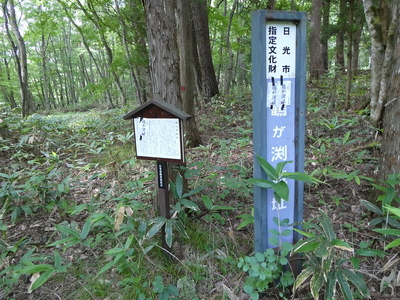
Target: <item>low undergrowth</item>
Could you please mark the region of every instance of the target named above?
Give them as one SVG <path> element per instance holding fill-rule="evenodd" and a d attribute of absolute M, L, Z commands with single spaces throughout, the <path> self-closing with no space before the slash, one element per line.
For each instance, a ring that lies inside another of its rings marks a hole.
<path fill-rule="evenodd" d="M 285 246 L 284 252 L 253 253 L 253 220 L 251 179 L 253 158 L 251 120 L 251 102 L 249 94 L 227 99 L 214 99 L 198 112 L 203 145 L 187 150 L 187 166 L 171 185 L 177 201 L 172 208 L 172 217 L 169 221 L 158 216 L 154 162 L 135 160 L 131 123 L 121 120 L 127 109 L 35 115 L 23 120 L 5 108 L 0 115 L 0 204 L 0 299 L 250 299 L 270 299 L 296 297 L 308 299 L 327 296 L 347 299 L 396 295 L 398 287 L 395 251 L 400 233 L 396 203 L 399 199 L 395 191 L 400 179 L 395 174 L 384 182 L 374 182 L 374 172 L 378 166 L 379 134 L 368 123 L 367 110 L 340 111 L 340 101 L 335 102 L 336 113 L 332 114 L 332 101 L 322 89 L 309 91 L 306 148 L 306 171 L 324 184 L 308 184 L 305 188 L 304 244 Z M 287 254 L 291 251 L 295 254 L 304 253 L 303 274 L 295 283 Z M 161 246 L 160 230 L 163 226 L 172 251 L 167 254 Z M 379 200 L 369 198 L 374 185 L 382 194 Z M 183 190 L 183 178 L 187 180 L 189 189 Z M 279 273 L 287 277 L 274 276 Z"/>

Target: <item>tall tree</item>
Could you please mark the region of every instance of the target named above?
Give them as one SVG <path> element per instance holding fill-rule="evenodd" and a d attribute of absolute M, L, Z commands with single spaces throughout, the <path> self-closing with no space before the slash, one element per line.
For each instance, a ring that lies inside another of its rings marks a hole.
<path fill-rule="evenodd" d="M 371 38 L 371 101 L 370 105 L 371 111 L 371 119 L 374 125 L 378 127 L 382 120 L 384 109 L 386 104 L 389 100 L 388 93 L 390 87 L 390 78 L 392 74 L 393 66 L 393 61 L 396 43 L 396 31 L 399 25 L 397 21 L 398 15 L 398 8 L 399 0 L 363 0 L 364 6 L 364 10 Z"/>
<path fill-rule="evenodd" d="M 324 72 L 328 72 L 329 67 L 328 54 L 329 47 L 328 43 L 330 36 L 330 14 L 331 0 L 323 0 L 322 17 L 322 23 L 321 44 L 321 52 L 323 63 L 323 68 Z"/>
<path fill-rule="evenodd" d="M 192 147 L 197 146 L 201 144 L 201 140 L 196 123 L 194 101 L 195 95 L 194 91 L 195 87 L 195 72 L 194 68 L 195 64 L 193 63 L 197 57 L 197 52 L 195 48 L 196 44 L 195 43 L 194 28 L 192 20 L 192 9 L 190 4 L 191 0 L 177 0 L 177 7 L 178 31 L 178 44 L 180 55 L 180 74 L 181 94 L 184 111 L 193 117 L 186 123 L 186 137 Z"/>
<path fill-rule="evenodd" d="M 349 0 L 349 5 L 348 24 L 348 28 L 347 58 L 347 72 L 346 93 L 346 100 L 345 105 L 346 109 L 350 108 L 352 77 L 353 65 L 352 67 L 353 58 L 352 60 L 353 54 L 353 37 L 354 15 L 354 0 Z"/>
<path fill-rule="evenodd" d="M 212 59 L 209 31 L 209 26 L 206 0 L 191 0 L 192 18 L 194 26 L 196 47 L 197 49 L 200 72 L 200 78 L 202 94 L 207 100 L 219 93 L 218 84 Z"/>
<path fill-rule="evenodd" d="M 323 60 L 321 42 L 321 24 L 322 4 L 322 0 L 312 0 L 312 9 L 310 25 L 309 48 L 311 49 L 310 54 L 310 80 L 318 80 L 324 72 Z"/>
<path fill-rule="evenodd" d="M 21 96 L 22 102 L 22 116 L 25 117 L 29 115 L 35 111 L 35 109 L 32 98 L 32 95 L 29 88 L 28 73 L 28 64 L 26 47 L 24 39 L 20 32 L 19 27 L 17 21 L 15 10 L 15 4 L 13 0 L 6 0 L 3 4 L 3 12 L 5 20 L 6 29 L 11 45 L 12 45 L 17 66 L 17 71 L 19 79 Z M 14 36 L 16 43 L 15 44 L 8 25 L 11 25 L 11 30 Z"/>
<path fill-rule="evenodd" d="M 144 0 L 144 5 L 146 14 L 149 51 L 151 71 L 152 91 L 152 97 L 164 100 L 178 108 L 183 109 L 182 99 L 180 93 L 180 73 L 179 54 L 177 42 L 177 28 L 175 18 L 176 0 Z"/>
<path fill-rule="evenodd" d="M 378 127 L 383 121 L 383 127 L 384 131 L 381 150 L 382 152 L 379 175 L 380 179 L 386 179 L 388 174 L 400 173 L 400 124 L 399 120 L 400 110 L 400 41 L 400 24 L 397 19 L 400 14 L 400 0 L 364 0 L 364 10 L 371 37 L 371 70 L 372 74 L 371 85 L 371 118 L 373 123 Z"/>
<path fill-rule="evenodd" d="M 345 68 L 344 43 L 345 45 L 345 35 L 347 24 L 347 0 L 340 0 L 339 3 L 339 13 L 337 22 L 336 37 L 336 60 L 335 65 L 339 72 L 344 72 Z"/>

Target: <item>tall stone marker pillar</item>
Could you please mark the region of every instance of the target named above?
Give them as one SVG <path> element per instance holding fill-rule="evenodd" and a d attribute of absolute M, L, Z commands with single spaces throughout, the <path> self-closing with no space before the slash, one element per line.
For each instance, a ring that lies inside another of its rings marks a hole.
<path fill-rule="evenodd" d="M 302 12 L 292 12 L 259 10 L 252 14 L 252 83 L 253 105 L 253 142 L 255 154 L 264 158 L 275 167 L 277 163 L 284 161 L 293 161 L 284 167 L 284 171 L 291 172 L 303 172 L 304 168 L 305 107 L 306 69 L 306 29 L 307 21 L 306 14 Z M 300 236 L 292 229 L 303 220 L 303 183 L 298 181 L 286 180 L 289 187 L 289 201 L 282 200 L 279 204 L 274 198 L 274 193 L 272 189 L 266 189 L 255 186 L 254 191 L 255 247 L 255 252 L 263 252 L 267 249 L 277 247 L 275 243 L 270 242 L 278 237 L 280 242 L 296 243 Z M 254 163 L 254 178 L 268 179 L 255 156 Z"/>

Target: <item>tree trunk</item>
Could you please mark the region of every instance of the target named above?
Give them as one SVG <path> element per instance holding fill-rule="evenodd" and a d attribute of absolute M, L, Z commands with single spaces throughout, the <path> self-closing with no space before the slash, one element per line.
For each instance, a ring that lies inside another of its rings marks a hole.
<path fill-rule="evenodd" d="M 49 92 L 49 84 L 47 67 L 47 63 L 46 52 L 47 44 L 45 40 L 44 34 L 42 34 L 41 37 L 41 49 L 40 55 L 41 53 L 41 59 L 43 82 L 43 96 L 44 106 L 46 110 L 50 110 Z"/>
<path fill-rule="evenodd" d="M 183 110 L 193 117 L 185 124 L 186 139 L 189 147 L 195 147 L 201 144 L 201 140 L 196 123 L 194 102 L 195 96 L 194 90 L 195 88 L 194 63 L 194 56 L 197 56 L 193 37 L 194 35 L 194 28 L 192 20 L 192 13 L 190 4 L 191 0 L 178 0 L 177 10 L 178 28 L 178 42 L 180 53 L 180 70 L 181 94 L 183 105 Z"/>
<path fill-rule="evenodd" d="M 329 49 L 328 45 L 328 41 L 330 37 L 330 33 L 328 31 L 329 26 L 330 8 L 331 0 L 323 0 L 322 17 L 322 26 L 321 47 L 321 51 L 323 63 L 322 62 L 324 73 L 326 73 L 329 71 L 329 67 L 328 50 Z"/>
<path fill-rule="evenodd" d="M 400 124 L 399 120 L 400 114 L 400 41 L 398 38 L 400 34 L 400 26 L 397 18 L 400 13 L 400 1 L 397 0 L 392 3 L 393 21 L 390 27 L 389 34 L 388 40 L 392 40 L 394 43 L 392 60 L 388 67 L 389 75 L 388 79 L 386 100 L 384 105 L 383 120 L 383 127 L 384 131 L 381 150 L 382 150 L 382 154 L 380 163 L 379 178 L 382 180 L 386 180 L 388 175 L 398 173 L 400 172 Z"/>
<path fill-rule="evenodd" d="M 352 69 L 353 76 L 357 76 L 359 72 L 359 52 L 361 41 L 362 31 L 364 27 L 365 22 L 365 18 L 363 10 L 362 1 L 363 0 L 356 0 L 355 9 L 354 16 L 355 14 L 355 22 L 356 26 L 355 30 L 353 34 L 353 46 L 352 67 L 353 71 Z"/>
<path fill-rule="evenodd" d="M 312 0 L 312 9 L 310 25 L 309 48 L 313 50 L 310 55 L 310 80 L 319 80 L 324 71 L 321 42 L 321 22 L 322 4 L 322 0 Z"/>
<path fill-rule="evenodd" d="M 35 109 L 29 89 L 28 74 L 27 54 L 26 49 L 25 42 L 19 30 L 16 18 L 15 11 L 15 5 L 13 0 L 8 0 L 3 3 L 3 9 L 4 15 L 6 22 L 6 28 L 8 32 L 8 21 L 10 24 L 11 28 L 17 43 L 18 53 L 13 52 L 19 57 L 15 60 L 19 63 L 18 70 L 22 103 L 22 116 L 25 117 L 33 113 Z M 8 33 L 9 37 L 12 36 Z"/>
<path fill-rule="evenodd" d="M 226 31 L 225 42 L 226 49 L 228 58 L 228 60 L 225 72 L 224 85 L 224 95 L 227 97 L 229 94 L 230 90 L 230 86 L 232 82 L 233 77 L 234 59 L 234 54 L 233 54 L 230 42 L 230 36 L 233 18 L 237 7 L 238 0 L 233 1 L 233 5 L 229 16 L 228 27 Z"/>
<path fill-rule="evenodd" d="M 147 25 L 147 30 L 149 49 L 151 71 L 152 91 L 152 97 L 160 99 L 172 104 L 179 109 L 183 109 L 183 106 L 180 91 L 179 53 L 176 38 L 177 34 L 176 30 L 175 15 L 176 4 L 174 0 L 144 0 L 144 5 L 146 13 Z"/>
<path fill-rule="evenodd" d="M 399 0 L 383 0 L 379 1 L 369 0 L 363 0 L 365 16 L 367 21 L 371 39 L 371 100 L 370 104 L 371 114 L 371 120 L 374 126 L 380 126 L 382 119 L 384 108 L 389 98 L 387 92 L 390 87 L 389 82 L 391 72 L 391 68 L 393 64 L 393 55 L 398 24 L 399 8 Z"/>
<path fill-rule="evenodd" d="M 13 109 L 17 107 L 17 104 L 15 100 L 14 93 L 12 89 L 8 90 L 4 85 L 2 88 L 6 99 L 9 101 L 11 109 Z M 11 86 L 11 78 L 9 65 L 8 61 L 6 57 L 4 57 L 3 60 L 4 63 L 6 76 L 9 86 Z M 0 70 L 2 73 L 3 71 L 0 68 Z"/>
<path fill-rule="evenodd" d="M 219 93 L 218 84 L 216 76 L 212 59 L 211 46 L 210 42 L 208 21 L 207 6 L 206 0 L 191 0 L 191 4 L 193 20 L 197 50 L 200 68 L 202 91 L 203 96 L 208 100 Z"/>
<path fill-rule="evenodd" d="M 354 0 L 349 0 L 348 26 L 348 33 L 347 54 L 347 72 L 346 91 L 346 95 L 345 108 L 348 109 L 350 108 L 351 96 L 352 74 L 352 69 L 353 69 L 352 65 L 353 59 L 352 61 L 353 51 L 353 30 L 354 4 Z"/>
<path fill-rule="evenodd" d="M 344 38 L 347 21 L 346 17 L 347 15 L 347 0 L 340 0 L 339 11 L 338 25 L 336 36 L 336 60 L 335 65 L 339 72 L 344 72 L 345 70 L 344 48 L 344 43 L 345 39 Z"/>

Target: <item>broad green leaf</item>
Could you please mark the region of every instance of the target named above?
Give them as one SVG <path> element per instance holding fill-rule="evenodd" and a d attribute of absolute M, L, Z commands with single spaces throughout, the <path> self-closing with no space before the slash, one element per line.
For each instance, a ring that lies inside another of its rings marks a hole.
<path fill-rule="evenodd" d="M 204 189 L 204 186 L 200 186 L 202 187 L 198 187 L 184 194 L 183 194 L 181 198 L 186 198 L 191 196 L 199 192 Z"/>
<path fill-rule="evenodd" d="M 373 229 L 373 231 L 383 234 L 396 236 L 400 236 L 400 230 L 396 229 L 392 229 L 386 228 L 388 229 L 382 228 L 384 229 Z"/>
<path fill-rule="evenodd" d="M 72 237 L 68 237 L 54 242 L 46 246 L 49 247 L 53 247 L 58 245 L 65 244 L 72 242 L 74 242 L 78 243 L 80 241 L 74 236 Z"/>
<path fill-rule="evenodd" d="M 288 236 L 292 234 L 292 230 L 288 229 L 284 230 L 281 234 L 283 236 Z"/>
<path fill-rule="evenodd" d="M 182 176 L 178 173 L 176 176 L 175 186 L 176 190 L 176 191 L 178 198 L 181 198 L 183 193 L 183 181 Z"/>
<path fill-rule="evenodd" d="M 51 265 L 47 264 L 41 264 L 39 265 L 34 265 L 26 266 L 21 269 L 16 271 L 16 273 L 21 274 L 29 274 L 38 273 L 54 269 L 55 268 Z"/>
<path fill-rule="evenodd" d="M 54 259 L 54 266 L 57 271 L 58 273 L 59 271 L 59 270 L 62 266 L 62 259 L 58 251 L 54 251 L 54 255 L 53 253 Z"/>
<path fill-rule="evenodd" d="M 314 177 L 304 173 L 298 172 L 284 172 L 282 176 L 283 177 L 289 179 L 291 179 L 304 182 L 319 183 L 323 183 L 323 182 Z"/>
<path fill-rule="evenodd" d="M 293 228 L 295 231 L 307 237 L 314 237 L 315 235 L 315 233 L 311 232 L 307 232 L 294 228 Z"/>
<path fill-rule="evenodd" d="M 342 271 L 344 270 L 342 269 L 338 269 L 336 272 L 336 278 L 341 290 L 345 300 L 353 300 L 353 294 L 348 283 L 347 279 L 344 275 Z"/>
<path fill-rule="evenodd" d="M 160 217 L 156 218 L 154 224 L 147 233 L 146 236 L 148 238 L 150 238 L 154 236 L 162 227 L 166 222 L 167 219 Z"/>
<path fill-rule="evenodd" d="M 83 240 L 84 238 L 85 240 L 87 236 L 90 231 L 91 226 L 91 222 L 90 218 L 88 218 L 85 223 L 80 234 L 80 238 Z"/>
<path fill-rule="evenodd" d="M 351 257 L 350 262 L 351 260 L 352 265 L 355 270 L 359 270 L 360 266 L 360 259 L 357 257 Z"/>
<path fill-rule="evenodd" d="M 229 206 L 219 205 L 215 205 L 213 208 L 214 211 L 223 210 L 233 210 L 236 208 Z"/>
<path fill-rule="evenodd" d="M 121 248 L 113 248 L 108 250 L 104 253 L 107 255 L 114 256 L 125 252 L 125 249 Z"/>
<path fill-rule="evenodd" d="M 243 219 L 243 220 L 239 225 L 237 229 L 238 230 L 242 229 L 243 228 L 249 224 L 250 224 L 254 223 L 254 216 L 250 214 L 245 214 L 237 216 Z"/>
<path fill-rule="evenodd" d="M 293 248 L 292 254 L 299 253 L 303 253 L 307 252 L 314 251 L 320 243 L 319 241 L 314 241 L 318 238 L 314 237 L 316 238 L 312 238 L 304 240 L 297 242 Z"/>
<path fill-rule="evenodd" d="M 354 253 L 354 249 L 346 242 L 339 239 L 336 239 L 332 241 L 332 245 L 336 248 L 347 251 Z"/>
<path fill-rule="evenodd" d="M 361 201 L 360 199 L 360 203 L 366 208 L 370 211 L 371 211 L 379 215 L 382 215 L 383 213 L 381 209 L 380 209 L 374 204 L 368 201 L 362 199 Z"/>
<path fill-rule="evenodd" d="M 285 177 L 283 172 L 283 168 L 284 168 L 286 164 L 291 163 L 293 162 L 291 161 L 285 161 L 277 163 L 276 168 L 276 172 L 278 175 L 278 177 L 282 175 L 284 176 L 282 177 Z"/>
<path fill-rule="evenodd" d="M 185 199 L 181 199 L 180 202 L 182 205 L 190 209 L 195 211 L 199 211 L 200 210 L 196 203 L 193 202 L 193 201 Z"/>
<path fill-rule="evenodd" d="M 280 182 L 274 184 L 273 187 L 275 193 L 282 199 L 286 201 L 290 200 L 289 199 L 289 188 L 286 182 L 282 181 L 278 181 Z"/>
<path fill-rule="evenodd" d="M 325 212 L 321 212 L 321 225 L 326 237 L 327 237 L 329 241 L 332 241 L 336 239 L 336 235 L 333 228 L 331 221 L 327 214 Z"/>
<path fill-rule="evenodd" d="M 333 265 L 336 260 L 336 250 L 335 252 L 333 248 L 328 248 L 326 252 L 326 254 L 322 261 L 322 269 L 326 275 L 332 268 Z"/>
<path fill-rule="evenodd" d="M 336 274 L 336 270 L 331 270 L 330 272 L 329 270 L 327 277 L 326 282 L 325 299 L 334 299 L 334 295 L 336 294 L 336 281 L 337 283 Z"/>
<path fill-rule="evenodd" d="M 377 256 L 382 257 L 386 255 L 387 255 L 387 253 L 383 251 L 379 250 L 371 249 L 358 249 L 356 252 L 357 255 L 364 256 L 372 256 L 370 257 Z"/>
<path fill-rule="evenodd" d="M 38 288 L 46 282 L 55 272 L 55 270 L 53 269 L 49 269 L 51 270 L 46 271 L 40 275 L 40 277 L 36 279 L 33 283 L 30 288 L 30 291 L 32 291 Z"/>
<path fill-rule="evenodd" d="M 400 209 L 396 207 L 389 206 L 385 206 L 385 209 L 389 210 L 392 213 L 398 217 L 400 217 Z"/>
<path fill-rule="evenodd" d="M 297 277 L 295 281 L 295 283 L 293 287 L 293 294 L 295 294 L 296 290 L 301 286 L 302 286 L 304 282 L 306 282 L 309 277 L 313 274 L 314 274 L 315 270 L 314 268 L 309 267 L 307 268 L 302 270 L 302 271 Z"/>
<path fill-rule="evenodd" d="M 249 183 L 260 187 L 270 189 L 268 188 L 273 188 L 274 182 L 267 180 L 263 179 L 251 178 L 247 180 Z"/>
<path fill-rule="evenodd" d="M 202 198 L 203 202 L 205 206 L 208 210 L 212 210 L 213 208 L 213 202 L 210 197 L 206 196 L 203 195 Z"/>
<path fill-rule="evenodd" d="M 80 237 L 80 235 L 78 231 L 70 228 L 68 227 L 67 227 L 56 225 L 55 227 L 61 232 L 65 233 L 66 234 L 74 236 L 78 238 Z"/>
<path fill-rule="evenodd" d="M 269 179 L 277 181 L 278 179 L 279 181 L 279 175 L 273 166 L 265 159 L 258 155 L 257 156 L 258 162 L 259 162 L 266 175 L 267 175 Z"/>
<path fill-rule="evenodd" d="M 260 253 L 258 252 L 254 254 L 254 256 L 258 262 L 263 262 L 265 259 L 265 257 L 263 253 Z"/>
<path fill-rule="evenodd" d="M 99 272 L 98 272 L 96 276 L 98 276 L 100 275 L 112 267 L 122 258 L 125 253 L 124 252 L 119 254 L 114 258 L 115 259 L 109 262 L 101 268 Z"/>
<path fill-rule="evenodd" d="M 145 235 L 147 227 L 147 222 L 143 221 L 141 221 L 139 225 L 138 231 L 139 235 L 139 238 L 142 239 Z"/>
<path fill-rule="evenodd" d="M 391 226 L 395 228 L 400 229 L 400 224 L 397 219 L 396 219 L 393 217 L 390 216 L 385 219 L 388 223 Z"/>
<path fill-rule="evenodd" d="M 246 294 L 250 294 L 252 293 L 254 289 L 252 285 L 245 284 L 243 287 L 244 292 L 248 293 Z"/>
<path fill-rule="evenodd" d="M 272 236 L 268 238 L 269 243 L 274 246 L 278 246 L 279 244 L 279 238 L 275 236 Z"/>
<path fill-rule="evenodd" d="M 280 236 L 280 232 L 276 229 L 270 229 L 269 231 L 271 235 Z"/>
<path fill-rule="evenodd" d="M 339 269 L 338 272 L 344 276 L 349 281 L 353 284 L 364 297 L 370 298 L 370 293 L 368 288 L 365 283 L 360 276 L 357 275 L 353 270 L 347 269 Z"/>
<path fill-rule="evenodd" d="M 397 246 L 400 245 L 400 239 L 397 239 L 393 241 L 386 246 L 385 249 L 386 250 Z"/>
<path fill-rule="evenodd" d="M 129 248 L 131 245 L 134 238 L 134 237 L 133 235 L 129 235 L 127 239 L 124 246 L 124 249 L 129 249 Z"/>
<path fill-rule="evenodd" d="M 144 254 L 146 254 L 153 249 L 155 245 L 153 244 L 154 245 L 150 245 L 145 248 L 144 248 L 143 252 L 144 250 Z"/>
<path fill-rule="evenodd" d="M 324 277 L 321 270 L 317 268 L 316 272 L 314 272 L 310 282 L 310 288 L 313 299 L 318 300 L 319 298 L 319 292 L 322 287 L 324 283 Z"/>
<path fill-rule="evenodd" d="M 383 202 L 383 204 L 384 206 L 389 205 L 391 204 L 397 192 L 396 191 L 393 187 L 389 186 L 388 186 L 384 195 Z"/>
<path fill-rule="evenodd" d="M 177 229 L 177 230 L 182 237 L 183 235 L 183 237 L 188 239 L 189 237 L 185 229 L 183 224 L 182 224 L 180 220 L 175 220 L 173 223 L 174 228 Z"/>
<path fill-rule="evenodd" d="M 12 176 L 4 173 L 0 173 L 0 177 L 4 177 L 4 178 L 8 179 Z"/>
<path fill-rule="evenodd" d="M 386 187 L 382 186 L 372 183 L 370 184 L 377 189 L 381 190 L 382 192 L 386 192 Z"/>
<path fill-rule="evenodd" d="M 368 223 L 368 227 L 374 227 L 379 224 L 383 222 L 385 222 L 385 218 L 381 217 L 376 217 L 378 218 L 375 218 L 369 221 Z"/>
<path fill-rule="evenodd" d="M 315 250 L 315 254 L 319 257 L 324 259 L 328 258 L 328 257 L 330 253 L 331 246 L 331 242 L 329 240 L 325 239 L 318 244 Z"/>

